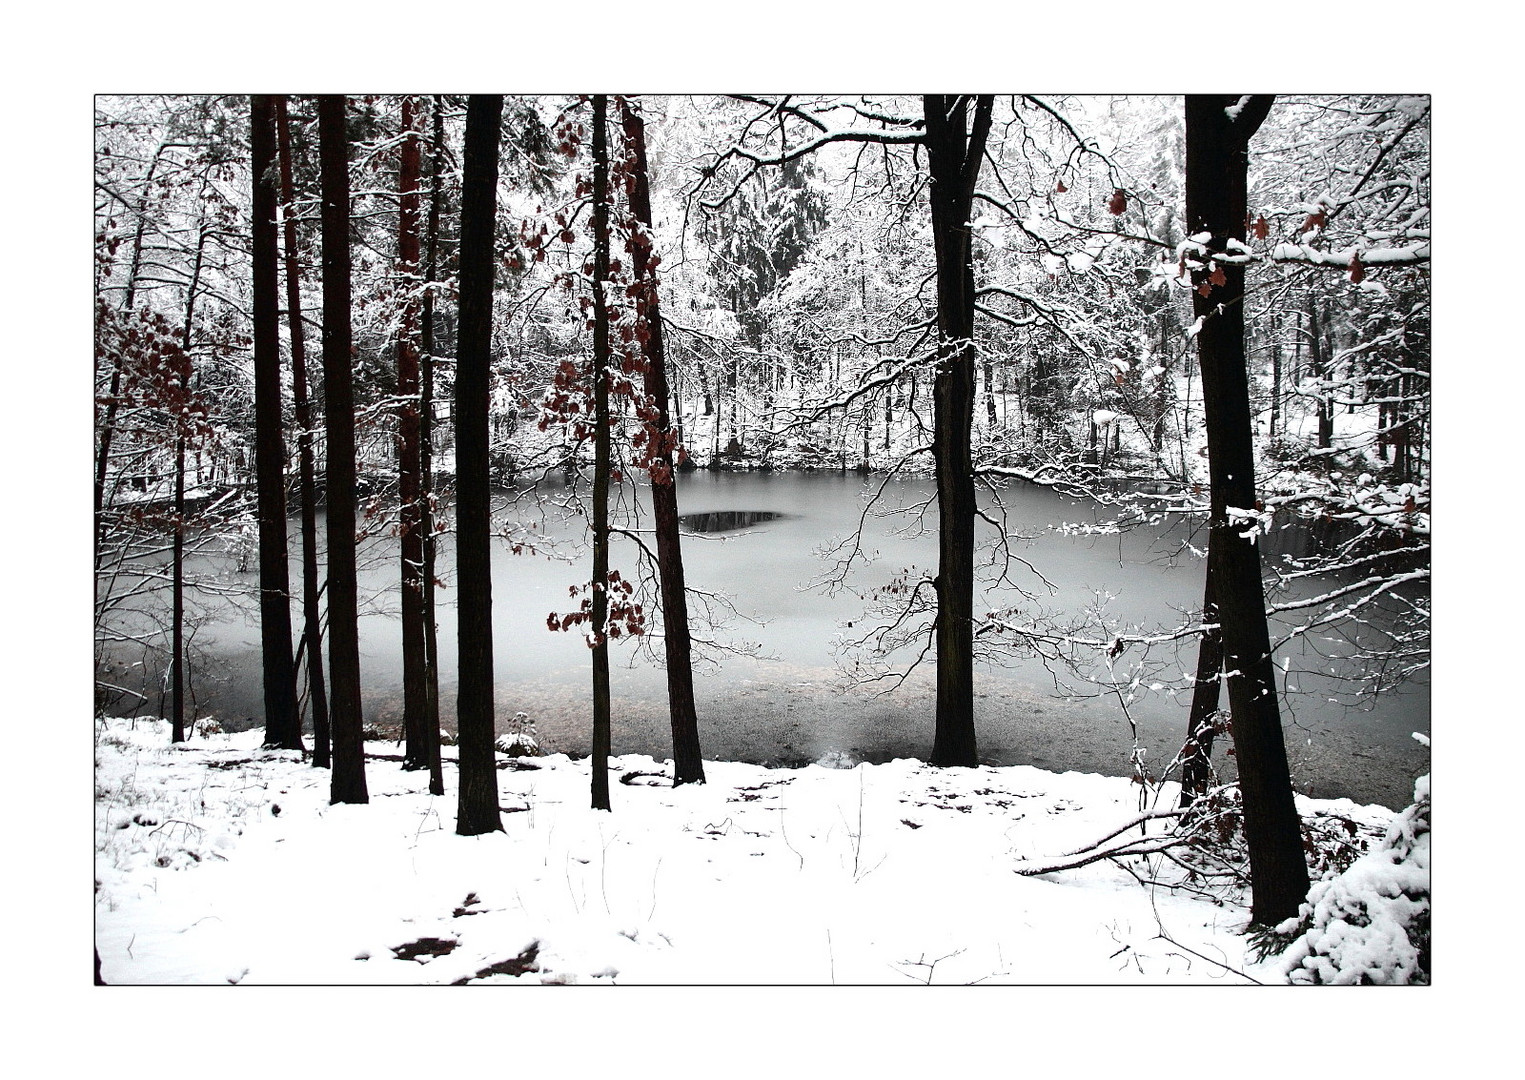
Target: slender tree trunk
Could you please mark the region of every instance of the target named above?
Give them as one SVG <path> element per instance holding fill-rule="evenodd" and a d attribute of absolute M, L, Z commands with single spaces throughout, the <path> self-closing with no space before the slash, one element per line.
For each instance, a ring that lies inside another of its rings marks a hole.
<path fill-rule="evenodd" d="M 278 179 L 274 102 L 268 94 L 251 97 L 251 155 L 253 179 L 252 226 L 252 313 L 255 387 L 256 469 L 259 536 L 261 623 L 265 712 L 265 746 L 303 750 L 300 720 L 297 712 L 292 651 L 283 428 L 280 362 L 277 225 Z"/>
<path fill-rule="evenodd" d="M 301 514 L 303 601 L 303 638 L 306 644 L 306 665 L 313 717 L 312 766 L 327 769 L 331 764 L 331 740 L 327 692 L 323 658 L 316 522 L 316 493 L 311 402 L 308 392 L 304 326 L 302 312 L 291 141 L 286 97 L 276 96 L 276 109 L 282 190 L 287 307 L 291 349 L 294 409 L 297 428 Z"/>
<path fill-rule="evenodd" d="M 113 349 L 111 380 L 99 429 L 100 435 L 94 489 L 94 549 L 95 565 L 99 570 L 104 538 L 104 520 L 103 513 L 108 465 L 120 395 L 123 357 L 124 353 L 121 348 Z"/>
<path fill-rule="evenodd" d="M 490 488 L 488 444 L 491 332 L 494 268 L 493 248 L 502 96 L 473 94 L 468 101 L 463 184 L 459 274 L 460 307 L 456 383 L 457 530 L 459 649 L 458 737 L 459 767 L 457 834 L 473 835 L 502 830 L 494 753 L 493 644 L 492 638 Z"/>
<path fill-rule="evenodd" d="M 1332 393 L 1326 385 L 1331 375 L 1328 352 L 1321 334 L 1316 297 L 1310 292 L 1308 300 L 1310 366 L 1321 385 L 1317 398 L 1317 418 L 1318 446 L 1322 449 L 1332 448 L 1333 424 Z"/>
<path fill-rule="evenodd" d="M 174 532 L 172 543 L 171 600 L 171 742 L 178 743 L 185 741 L 184 692 L 183 657 L 184 590 L 183 579 L 185 523 L 184 478 L 184 435 L 177 434 L 175 443 Z"/>
<path fill-rule="evenodd" d="M 1181 808 L 1188 807 L 1208 790 L 1212 777 L 1211 758 L 1219 715 L 1222 663 L 1222 637 L 1217 625 L 1219 616 L 1216 603 L 1210 533 L 1208 563 L 1205 579 L 1202 621 L 1211 628 L 1203 631 L 1200 642 L 1193 697 L 1188 722 L 1188 736 L 1182 752 Z"/>
<path fill-rule="evenodd" d="M 171 566 L 171 651 L 170 664 L 171 681 L 172 743 L 184 742 L 185 737 L 185 707 L 184 584 L 184 545 L 186 528 L 185 479 L 186 417 L 178 416 L 173 419 L 177 427 L 175 442 L 174 517 Z M 194 310 L 208 230 L 204 222 L 198 223 L 198 238 L 187 295 L 182 337 L 184 348 L 183 366 L 178 374 L 182 397 L 188 393 L 191 364 Z"/>
<path fill-rule="evenodd" d="M 113 366 L 109 389 L 100 426 L 100 440 L 96 469 L 94 495 L 95 557 L 98 569 L 104 525 L 102 514 L 110 451 L 119 404 L 123 351 L 117 348 L 113 353 Z M 132 311 L 141 268 L 144 236 L 146 230 L 148 193 L 151 189 L 154 174 L 167 147 L 162 145 L 156 149 L 145 178 L 138 204 L 132 253 L 123 300 L 119 310 L 125 313 Z"/>
<path fill-rule="evenodd" d="M 715 411 L 715 405 L 712 397 L 706 372 L 706 366 L 701 362 L 697 367 L 703 401 L 703 416 L 711 416 Z M 718 418 L 717 420 L 717 431 L 718 429 Z"/>
<path fill-rule="evenodd" d="M 974 298 L 973 262 L 969 222 L 973 196 L 991 120 L 993 97 L 981 94 L 975 101 L 971 127 L 968 96 L 927 95 L 923 102 L 931 188 L 930 196 L 936 260 L 939 355 L 934 390 L 934 427 L 933 446 L 939 514 L 939 561 L 935 589 L 938 609 L 935 630 L 937 694 L 933 765 L 978 765 L 973 712 L 973 581 L 975 497 L 970 437 L 975 393 Z"/>
<path fill-rule="evenodd" d="M 364 766 L 363 725 L 358 638 L 358 605 L 356 567 L 356 460 L 352 380 L 350 218 L 346 100 L 341 94 L 318 97 L 322 207 L 323 357 L 327 446 L 326 461 L 328 589 L 332 747 L 331 803 L 367 803 L 368 795 Z"/>
<path fill-rule="evenodd" d="M 611 751 L 611 711 L 607 624 L 609 577 L 609 539 L 608 510 L 611 464 L 608 370 L 610 365 L 609 316 L 604 286 L 609 276 L 609 194 L 607 132 L 607 95 L 594 95 L 592 128 L 594 267 L 594 322 L 592 372 L 594 399 L 595 460 L 592 497 L 593 563 L 591 620 L 593 717 L 591 772 L 591 804 L 594 809 L 611 810 L 607 762 Z"/>
<path fill-rule="evenodd" d="M 400 515 L 401 623 L 402 630 L 405 748 L 403 769 L 422 770 L 430 767 L 427 708 L 425 616 L 423 586 L 424 553 L 421 517 L 420 394 L 420 364 L 417 338 L 419 304 L 417 296 L 420 268 L 420 198 L 419 194 L 421 125 L 414 99 L 404 95 L 401 105 L 404 140 L 400 148 L 398 272 L 400 290 L 404 297 L 397 346 L 398 400 L 398 454 Z"/>
<path fill-rule="evenodd" d="M 1282 372 L 1282 356 L 1277 321 L 1273 314 L 1271 339 L 1272 361 L 1271 395 L 1268 431 L 1269 437 L 1274 440 L 1280 430 Z"/>
<path fill-rule="evenodd" d="M 679 527 L 674 455 L 682 440 L 673 430 L 667 403 L 669 397 L 663 328 L 659 307 L 657 277 L 651 263 L 652 221 L 643 118 L 626 101 L 623 106 L 623 127 L 634 161 L 635 174 L 630 207 L 642 230 L 631 255 L 635 280 L 642 287 L 641 300 L 647 331 L 645 393 L 658 409 L 651 434 L 655 442 L 650 469 L 664 635 L 664 646 L 674 758 L 674 785 L 705 782 L 697 723 L 692 674 L 692 648 Z"/>
<path fill-rule="evenodd" d="M 1309 883 L 1280 721 L 1261 575 L 1260 551 L 1252 525 L 1230 516 L 1231 509 L 1252 510 L 1256 506 L 1252 423 L 1243 326 L 1244 268 L 1233 262 L 1219 263 L 1225 284 L 1213 287 L 1206 267 L 1193 271 L 1195 313 L 1203 325 L 1198 337 L 1211 476 L 1210 547 L 1211 571 L 1222 630 L 1223 652 L 1251 869 L 1253 922 L 1270 926 L 1297 914 Z M 1189 233 L 1210 233 L 1210 251 L 1227 252 L 1230 241 L 1245 242 L 1248 141 L 1270 110 L 1271 99 L 1265 96 L 1187 95 L 1185 108 L 1187 149 L 1186 196 Z"/>
<path fill-rule="evenodd" d="M 433 139 L 430 156 L 430 201 L 425 276 L 426 282 L 421 311 L 421 374 L 420 433 L 421 483 L 420 528 L 423 538 L 423 595 L 425 642 L 426 733 L 429 740 L 430 794 L 438 796 L 444 795 L 442 771 L 438 682 L 438 656 L 435 587 L 436 537 L 433 511 L 434 493 L 433 457 L 434 403 L 433 360 L 435 349 L 434 316 L 434 285 L 436 278 L 441 206 L 441 158 L 444 142 L 443 110 L 440 98 L 437 94 L 432 101 Z"/>

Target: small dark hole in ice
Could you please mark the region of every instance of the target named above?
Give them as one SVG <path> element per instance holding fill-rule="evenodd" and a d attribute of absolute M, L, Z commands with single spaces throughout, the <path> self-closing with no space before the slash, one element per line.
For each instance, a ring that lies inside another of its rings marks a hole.
<path fill-rule="evenodd" d="M 685 530 L 697 533 L 720 533 L 737 531 L 784 517 L 783 513 L 772 511 L 755 511 L 729 510 L 679 515 L 679 523 Z"/>

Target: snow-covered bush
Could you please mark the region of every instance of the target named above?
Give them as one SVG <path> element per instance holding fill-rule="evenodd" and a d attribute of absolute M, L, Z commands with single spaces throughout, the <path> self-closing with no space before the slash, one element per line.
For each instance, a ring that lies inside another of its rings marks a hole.
<path fill-rule="evenodd" d="M 818 766 L 829 769 L 852 769 L 859 763 L 857 758 L 850 752 L 837 749 L 832 749 L 827 751 L 815 762 Z"/>
<path fill-rule="evenodd" d="M 1393 821 L 1382 843 L 1338 875 L 1314 885 L 1298 916 L 1275 927 L 1275 936 L 1293 938 L 1280 960 L 1280 971 L 1293 983 L 1350 984 L 1429 983 L 1430 955 L 1430 777 L 1425 774 L 1415 785 L 1415 802 Z"/>
<path fill-rule="evenodd" d="M 542 754 L 535 725 L 525 712 L 519 711 L 505 724 L 506 730 L 496 741 L 495 746 L 497 751 L 511 757 L 536 757 Z"/>

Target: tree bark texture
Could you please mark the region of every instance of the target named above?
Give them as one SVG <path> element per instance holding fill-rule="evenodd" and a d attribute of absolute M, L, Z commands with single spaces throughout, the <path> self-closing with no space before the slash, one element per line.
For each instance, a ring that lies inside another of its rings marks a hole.
<path fill-rule="evenodd" d="M 439 733 L 438 656 L 435 592 L 435 566 L 436 546 L 434 514 L 433 439 L 434 400 L 433 361 L 435 346 L 434 319 L 434 284 L 436 279 L 442 193 L 440 164 L 444 143 L 443 112 L 440 96 L 435 94 L 432 104 L 433 139 L 430 156 L 430 202 L 428 219 L 425 274 L 426 284 L 421 304 L 420 423 L 421 494 L 419 527 L 423 540 L 423 598 L 425 641 L 425 680 L 426 730 L 434 733 L 429 748 L 429 792 L 437 797 L 444 794 Z"/>
<path fill-rule="evenodd" d="M 652 216 L 643 119 L 627 101 L 623 108 L 623 128 L 635 162 L 635 179 L 630 206 L 641 231 L 634 245 L 632 264 L 636 280 L 642 287 L 641 298 L 647 330 L 645 392 L 657 410 L 654 436 L 658 441 L 652 467 L 652 492 L 667 680 L 674 759 L 674 786 L 705 781 L 697 724 L 692 671 L 692 648 L 680 535 L 674 459 L 679 440 L 673 438 L 663 332 L 655 270 L 651 265 Z"/>
<path fill-rule="evenodd" d="M 1251 869 L 1253 923 L 1271 925 L 1296 915 L 1309 883 L 1280 721 L 1254 521 L 1231 517 L 1231 510 L 1253 512 L 1256 503 L 1253 458 L 1253 426 L 1244 343 L 1244 267 L 1232 261 L 1219 262 L 1223 284 L 1212 285 L 1209 265 L 1193 271 L 1195 315 L 1202 321 L 1198 340 L 1211 479 L 1210 559 L 1222 632 L 1225 671 Z M 1272 106 L 1267 96 L 1187 95 L 1185 108 L 1187 153 L 1186 198 L 1189 235 L 1209 233 L 1211 254 L 1228 253 L 1230 240 L 1244 243 L 1246 230 L 1248 142 Z"/>
<path fill-rule="evenodd" d="M 331 803 L 367 803 L 368 799 L 363 752 L 363 726 L 357 620 L 358 610 L 356 567 L 356 459 L 352 378 L 350 216 L 346 99 L 341 95 L 322 95 L 318 102 L 322 202 L 323 358 L 327 447 L 326 460 L 328 594 L 332 751 Z"/>
<path fill-rule="evenodd" d="M 608 644 L 609 537 L 608 510 L 611 464 L 609 391 L 610 333 L 605 284 L 609 276 L 609 176 L 607 140 L 607 95 L 594 95 L 592 128 L 594 267 L 594 320 L 592 374 L 594 409 L 595 461 L 592 498 L 593 563 L 591 620 L 593 715 L 591 770 L 591 804 L 594 809 L 611 810 L 607 762 L 611 751 L 611 713 Z"/>
<path fill-rule="evenodd" d="M 1330 352 L 1321 330 L 1316 297 L 1311 291 L 1308 296 L 1309 344 L 1310 367 L 1313 374 L 1320 384 L 1317 400 L 1317 435 L 1319 449 L 1331 449 L 1333 441 L 1333 391 L 1326 386 L 1332 375 Z"/>
<path fill-rule="evenodd" d="M 322 768 L 331 767 L 331 740 L 322 637 L 316 525 L 316 490 L 314 460 L 312 407 L 307 384 L 307 366 L 302 311 L 290 125 L 286 97 L 276 97 L 276 110 L 283 207 L 285 278 L 291 353 L 294 410 L 297 430 L 302 549 L 303 633 L 312 713 L 312 766 Z"/>
<path fill-rule="evenodd" d="M 413 97 L 402 97 L 403 140 L 400 149 L 399 184 L 398 290 L 403 298 L 397 344 L 398 410 L 397 452 L 399 465 L 401 614 L 405 735 L 404 770 L 422 770 L 430 767 L 429 745 L 431 737 L 437 744 L 438 730 L 429 728 L 428 717 L 424 594 L 423 589 L 423 538 L 421 521 L 420 378 L 418 332 L 420 268 L 420 227 L 421 119 Z"/>
<path fill-rule="evenodd" d="M 171 677 L 171 742 L 178 743 L 185 741 L 186 735 L 184 708 L 184 548 L 185 526 L 184 475 L 185 448 L 183 435 L 177 435 L 176 441 L 174 503 L 174 529 L 171 558 L 171 653 L 169 661 Z"/>
<path fill-rule="evenodd" d="M 303 750 L 300 721 L 297 713 L 292 652 L 281 379 L 277 231 L 278 179 L 274 100 L 268 94 L 251 97 L 252 233 L 252 304 L 260 599 L 265 715 L 265 746 Z"/>
<path fill-rule="evenodd" d="M 1212 779 L 1211 755 L 1215 739 L 1221 697 L 1222 637 L 1219 629 L 1210 535 L 1202 619 L 1211 628 L 1204 631 L 1200 641 L 1193 696 L 1188 721 L 1188 736 L 1182 751 L 1181 808 L 1186 808 L 1207 791 Z"/>
<path fill-rule="evenodd" d="M 171 652 L 169 667 L 171 690 L 171 741 L 177 743 L 185 740 L 185 707 L 186 671 L 184 637 L 184 546 L 186 527 L 185 478 L 186 417 L 176 417 L 174 492 L 174 528 L 171 563 Z M 190 376 L 195 304 L 208 230 L 204 220 L 198 224 L 198 237 L 190 279 L 186 292 L 184 321 L 182 327 L 183 365 L 178 372 L 182 397 L 188 394 Z"/>
<path fill-rule="evenodd" d="M 492 299 L 494 274 L 493 246 L 502 96 L 473 94 L 468 101 L 465 141 L 459 273 L 459 316 L 456 385 L 457 541 L 459 670 L 458 721 L 459 775 L 457 833 L 466 836 L 501 830 L 494 746 L 495 728 L 490 550 L 491 544 L 488 433 Z"/>
<path fill-rule="evenodd" d="M 973 712 L 973 585 L 975 496 L 971 449 L 971 430 L 975 394 L 974 279 L 969 222 L 974 190 L 990 125 L 993 97 L 926 95 L 923 100 L 930 179 L 930 199 L 936 259 L 938 358 L 934 387 L 934 455 L 939 516 L 939 559 L 936 583 L 936 721 L 932 763 L 941 766 L 978 764 Z"/>

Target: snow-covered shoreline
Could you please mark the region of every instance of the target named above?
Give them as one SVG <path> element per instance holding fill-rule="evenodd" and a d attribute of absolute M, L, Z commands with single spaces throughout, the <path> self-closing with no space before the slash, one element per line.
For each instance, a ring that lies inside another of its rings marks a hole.
<path fill-rule="evenodd" d="M 1138 813 L 1142 789 L 1128 780 L 1026 767 L 935 769 L 911 760 L 843 768 L 774 769 L 728 762 L 707 762 L 708 784 L 671 789 L 652 758 L 613 758 L 614 813 L 588 809 L 588 761 L 499 758 L 503 833 L 471 838 L 454 835 L 454 770 L 447 753 L 446 796 L 428 797 L 425 777 L 388 760 L 368 761 L 371 802 L 364 806 L 329 805 L 327 772 L 258 745 L 261 733 L 215 734 L 172 748 L 161 721 L 97 721 L 95 785 L 96 941 L 107 983 L 397 985 L 484 982 L 707 985 L 1138 984 L 1284 982 L 1275 957 L 1259 963 L 1250 956 L 1243 896 L 1148 887 L 1109 861 L 1034 878 L 1015 873 L 1019 862 L 1063 853 L 1106 834 Z M 1322 807 L 1379 834 L 1395 816 L 1385 808 L 1300 799 L 1305 813 Z M 1169 786 L 1149 798 L 1167 808 L 1175 798 Z"/>

